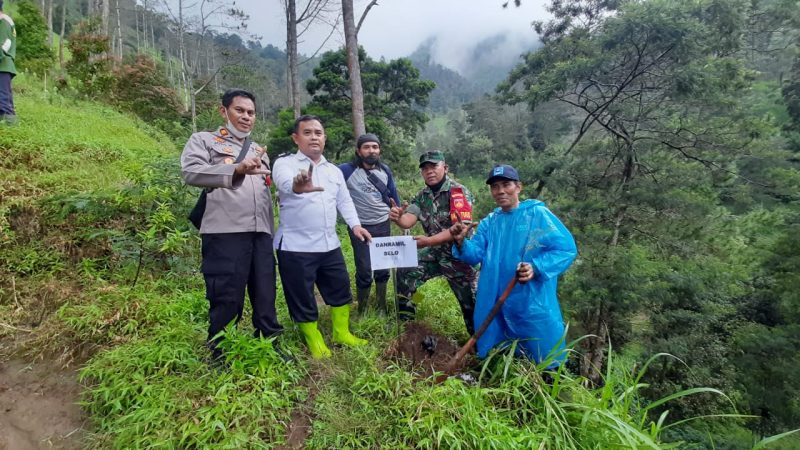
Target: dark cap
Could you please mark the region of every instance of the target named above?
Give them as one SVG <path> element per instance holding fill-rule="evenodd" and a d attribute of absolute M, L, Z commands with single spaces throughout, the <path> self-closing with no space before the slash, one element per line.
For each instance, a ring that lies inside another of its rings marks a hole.
<path fill-rule="evenodd" d="M 517 170 L 513 167 L 509 165 L 496 165 L 490 172 L 487 179 L 486 184 L 491 184 L 498 179 L 502 179 L 514 181 L 520 181 L 520 179 Z"/>
<path fill-rule="evenodd" d="M 428 151 L 420 156 L 419 161 L 419 167 L 421 167 L 426 163 L 434 163 L 445 162 L 445 158 L 443 152 L 439 151 Z"/>
<path fill-rule="evenodd" d="M 380 145 L 380 140 L 375 134 L 371 133 L 367 133 L 359 136 L 356 143 L 356 148 L 358 149 L 364 144 L 368 142 L 374 142 Z"/>

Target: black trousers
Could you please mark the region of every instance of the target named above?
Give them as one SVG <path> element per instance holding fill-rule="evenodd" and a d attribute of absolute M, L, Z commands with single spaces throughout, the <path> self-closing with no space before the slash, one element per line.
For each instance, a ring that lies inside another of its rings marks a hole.
<path fill-rule="evenodd" d="M 210 346 L 215 347 L 217 342 L 214 337 L 234 320 L 238 323 L 242 316 L 246 287 L 253 310 L 252 320 L 256 336 L 270 337 L 281 332 L 282 328 L 278 321 L 275 307 L 276 285 L 275 262 L 272 245 L 272 236 L 266 233 L 246 232 L 244 233 L 226 233 L 202 234 L 202 270 L 206 286 L 206 296 L 210 303 L 209 314 L 210 323 L 208 331 L 208 339 Z"/>
<path fill-rule="evenodd" d="M 356 286 L 361 289 L 366 289 L 371 286 L 373 277 L 373 272 L 371 268 L 371 263 L 369 249 L 369 245 L 355 237 L 351 229 L 348 228 L 354 256 L 356 271 Z M 361 225 L 374 237 L 388 237 L 390 234 L 390 221 L 388 220 L 382 223 L 371 225 Z M 389 269 L 379 270 L 374 272 L 374 276 L 376 283 L 387 283 L 390 277 Z"/>
<path fill-rule="evenodd" d="M 11 73 L 5 72 L 0 72 L 0 116 L 9 115 L 15 115 L 15 112 L 11 85 L 11 81 L 13 77 Z"/>
<path fill-rule="evenodd" d="M 294 252 L 277 250 L 278 265 L 285 298 L 291 318 L 295 322 L 313 322 L 318 320 L 318 310 L 313 287 L 315 283 L 325 303 L 330 306 L 342 306 L 351 302 L 352 298 L 349 276 L 341 248 L 326 252 Z"/>

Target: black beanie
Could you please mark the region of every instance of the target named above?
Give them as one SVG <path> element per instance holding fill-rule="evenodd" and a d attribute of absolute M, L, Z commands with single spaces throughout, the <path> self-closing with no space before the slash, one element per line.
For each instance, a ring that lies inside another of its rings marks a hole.
<path fill-rule="evenodd" d="M 380 141 L 378 137 L 374 134 L 370 133 L 366 133 L 359 136 L 356 143 L 356 148 L 358 149 L 365 143 L 370 142 L 374 142 L 379 144 L 380 146 Z"/>

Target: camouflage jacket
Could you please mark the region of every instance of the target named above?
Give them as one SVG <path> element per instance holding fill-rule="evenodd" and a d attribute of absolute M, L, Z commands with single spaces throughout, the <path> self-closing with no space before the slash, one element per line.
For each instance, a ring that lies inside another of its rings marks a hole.
<path fill-rule="evenodd" d="M 421 224 L 427 236 L 431 236 L 451 227 L 453 223 L 450 212 L 451 189 L 456 188 L 461 188 L 467 201 L 470 205 L 474 205 L 474 197 L 467 188 L 451 179 L 447 176 L 438 193 L 434 194 L 431 189 L 427 186 L 416 194 L 406 211 L 416 216 Z"/>

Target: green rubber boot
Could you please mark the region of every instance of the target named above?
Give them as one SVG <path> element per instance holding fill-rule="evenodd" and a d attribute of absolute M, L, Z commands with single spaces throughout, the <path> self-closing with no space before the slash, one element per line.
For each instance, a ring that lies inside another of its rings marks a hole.
<path fill-rule="evenodd" d="M 331 317 L 333 325 L 333 341 L 336 343 L 348 346 L 358 346 L 367 344 L 368 341 L 358 338 L 351 334 L 349 327 L 349 319 L 350 305 L 348 304 L 337 307 L 331 307 Z"/>
<path fill-rule="evenodd" d="M 318 329 L 316 320 L 313 322 L 306 322 L 297 324 L 304 337 L 310 352 L 314 359 L 319 359 L 329 357 L 331 356 L 331 352 L 326 345 L 323 337 Z"/>

